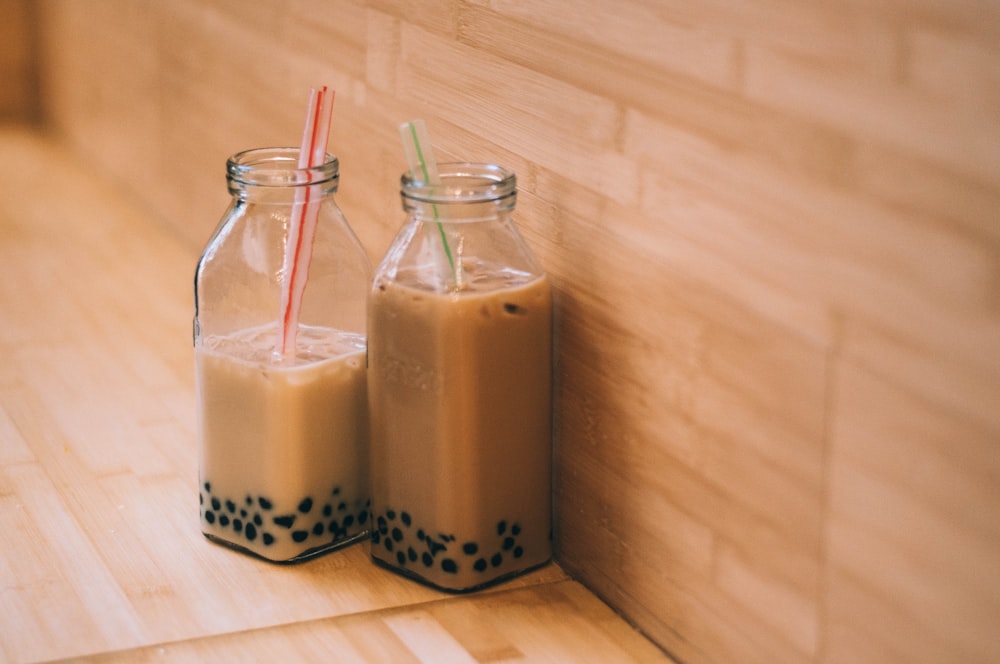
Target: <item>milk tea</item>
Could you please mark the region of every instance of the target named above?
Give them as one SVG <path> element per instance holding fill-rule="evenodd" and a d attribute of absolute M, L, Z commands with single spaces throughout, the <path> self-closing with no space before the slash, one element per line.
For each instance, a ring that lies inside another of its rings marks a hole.
<path fill-rule="evenodd" d="M 551 293 L 547 278 L 510 272 L 473 278 L 461 292 L 441 293 L 423 289 L 401 270 L 394 280 L 378 280 L 369 299 L 369 391 L 372 416 L 372 555 L 376 562 L 440 588 L 455 591 L 472 590 L 545 563 L 551 556 Z"/>
<path fill-rule="evenodd" d="M 300 328 L 295 358 L 273 358 L 276 324 L 223 337 L 208 336 L 195 349 L 199 407 L 201 527 L 207 538 L 280 563 L 302 560 L 363 538 L 367 533 L 370 511 L 368 488 L 368 432 L 364 336 L 322 328 Z"/>

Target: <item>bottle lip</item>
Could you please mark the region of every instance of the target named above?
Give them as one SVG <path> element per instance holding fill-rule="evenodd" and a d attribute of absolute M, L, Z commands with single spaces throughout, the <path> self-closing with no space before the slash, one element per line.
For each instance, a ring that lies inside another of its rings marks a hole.
<path fill-rule="evenodd" d="M 437 164 L 441 182 L 437 184 L 430 184 L 415 178 L 409 170 L 400 177 L 401 195 L 406 199 L 429 203 L 470 203 L 495 201 L 516 195 L 516 176 L 513 171 L 494 164 L 470 162 L 446 162 Z"/>
<path fill-rule="evenodd" d="M 321 165 L 309 168 L 299 168 L 298 163 L 300 149 L 293 147 L 266 147 L 249 149 L 234 154 L 227 159 L 227 180 L 231 183 L 249 186 L 278 187 L 288 187 L 313 185 L 336 180 L 339 175 L 339 162 L 337 156 L 327 152 L 325 162 Z"/>

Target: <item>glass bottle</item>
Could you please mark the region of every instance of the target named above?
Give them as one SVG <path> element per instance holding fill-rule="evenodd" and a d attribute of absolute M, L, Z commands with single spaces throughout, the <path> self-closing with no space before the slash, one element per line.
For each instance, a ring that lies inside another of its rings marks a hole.
<path fill-rule="evenodd" d="M 438 165 L 441 183 L 431 185 L 403 175 L 401 195 L 408 219 L 377 269 L 368 301 L 369 359 L 369 400 L 372 417 L 372 556 L 376 563 L 440 589 L 457 592 L 476 590 L 546 563 L 551 558 L 551 428 L 552 300 L 549 281 L 512 222 L 517 193 L 515 173 L 490 164 L 453 163 Z"/>
<path fill-rule="evenodd" d="M 275 562 L 298 562 L 365 538 L 370 520 L 366 375 L 366 297 L 372 273 L 366 254 L 335 201 L 339 175 L 338 158 L 329 155 L 324 165 L 299 169 L 296 148 L 263 148 L 236 153 L 227 162 L 227 179 L 231 202 L 198 262 L 195 279 L 194 347 L 196 375 L 201 528 L 209 539 Z M 285 245 L 307 198 L 316 214 L 315 232 L 297 326 L 282 326 Z M 279 328 L 295 341 L 284 353 L 278 348 Z"/>

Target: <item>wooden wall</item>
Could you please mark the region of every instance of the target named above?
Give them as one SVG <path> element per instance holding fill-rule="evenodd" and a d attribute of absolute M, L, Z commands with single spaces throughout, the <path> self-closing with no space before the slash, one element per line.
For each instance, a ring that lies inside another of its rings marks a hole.
<path fill-rule="evenodd" d="M 1000 8 L 995 0 L 751 0 L 747 1 L 321 0 L 40 0 L 44 106 L 50 124 L 98 169 L 138 196 L 190 243 L 193 261 L 225 206 L 224 159 L 239 148 L 297 143 L 309 85 L 329 84 L 337 90 L 332 143 L 342 162 L 341 206 L 376 261 L 402 221 L 396 183 L 404 164 L 395 125 L 413 117 L 425 117 L 440 157 L 493 161 L 514 168 L 520 177 L 519 224 L 549 270 L 558 291 L 556 454 L 557 552 L 562 565 L 684 662 L 983 662 L 1000 660 Z"/>

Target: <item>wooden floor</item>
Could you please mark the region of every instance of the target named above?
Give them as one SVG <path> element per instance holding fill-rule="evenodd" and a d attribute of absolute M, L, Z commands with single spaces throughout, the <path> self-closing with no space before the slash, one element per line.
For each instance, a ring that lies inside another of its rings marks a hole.
<path fill-rule="evenodd" d="M 193 255 L 167 228 L 54 142 L 22 128 L 0 128 L 0 379 L 0 661 L 178 661 L 251 660 L 349 662 L 670 661 L 668 657 L 554 564 L 488 591 L 455 597 L 428 589 L 370 564 L 364 543 L 297 566 L 274 566 L 207 542 L 199 530 L 191 332 Z M 220 182 L 220 213 L 226 201 L 224 183 Z"/>

